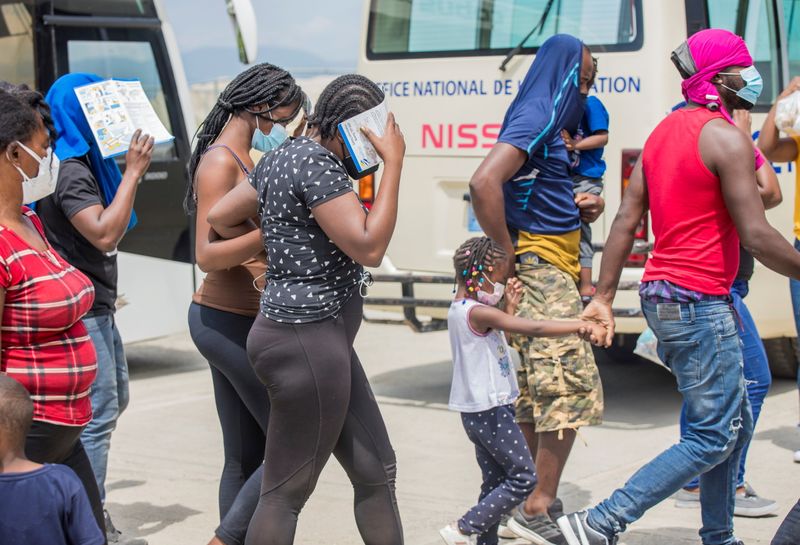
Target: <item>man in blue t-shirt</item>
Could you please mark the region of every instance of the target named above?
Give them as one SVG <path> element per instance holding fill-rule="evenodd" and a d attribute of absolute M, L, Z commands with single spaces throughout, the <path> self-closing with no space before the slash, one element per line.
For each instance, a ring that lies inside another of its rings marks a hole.
<path fill-rule="evenodd" d="M 603 189 L 603 177 L 607 168 L 603 159 L 604 147 L 608 144 L 609 114 L 601 101 L 595 96 L 589 96 L 586 100 L 584 113 L 576 133 L 572 136 L 566 129 L 562 129 L 562 137 L 572 157 L 572 172 L 575 195 L 586 193 L 599 196 Z M 594 252 L 592 245 L 592 232 L 589 222 L 581 221 L 579 292 L 584 305 L 588 304 L 594 291 L 592 280 L 592 267 Z"/>
<path fill-rule="evenodd" d="M 29 394 L 21 384 L 6 375 L 0 374 L 0 477 L 0 543 L 7 544 L 86 545 L 104 545 L 105 537 L 93 515 L 85 489 L 73 470 L 65 466 L 56 464 L 40 464 L 29 461 L 24 454 L 25 439 L 32 421 L 33 407 Z"/>

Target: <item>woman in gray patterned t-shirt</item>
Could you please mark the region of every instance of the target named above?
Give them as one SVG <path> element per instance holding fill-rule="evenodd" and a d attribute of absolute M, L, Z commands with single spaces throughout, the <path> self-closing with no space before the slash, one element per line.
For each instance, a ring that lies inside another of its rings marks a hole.
<path fill-rule="evenodd" d="M 363 266 L 379 266 L 388 245 L 396 222 L 399 183 L 405 149 L 403 135 L 391 114 L 383 137 L 364 131 L 385 163 L 379 191 L 369 215 L 357 198 L 344 162 L 350 158 L 337 129 L 339 123 L 380 104 L 385 96 L 375 84 L 362 76 L 348 75 L 335 79 L 321 94 L 315 113 L 309 118 L 309 135 L 288 141 L 262 158 L 250 176 L 250 184 L 239 184 L 208 213 L 208 221 L 223 237 L 257 214 L 261 216 L 261 230 L 269 260 L 268 283 L 261 300 L 261 311 L 248 337 L 248 354 L 258 376 L 268 388 L 271 406 L 268 427 L 262 495 L 248 532 L 247 544 L 289 545 L 293 542 L 298 513 L 310 495 L 331 453 L 343 465 L 355 489 L 355 515 L 362 540 L 369 545 L 401 545 L 403 536 L 394 490 L 396 461 L 380 411 L 352 344 L 362 319 L 362 301 L 358 291 L 364 275 Z"/>

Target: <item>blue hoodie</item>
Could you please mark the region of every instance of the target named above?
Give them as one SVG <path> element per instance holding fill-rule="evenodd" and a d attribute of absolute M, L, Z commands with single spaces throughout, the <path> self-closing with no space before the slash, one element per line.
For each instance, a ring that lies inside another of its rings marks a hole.
<path fill-rule="evenodd" d="M 498 140 L 512 145 L 527 153 L 528 159 L 521 169 L 504 184 L 506 222 L 512 232 L 523 231 L 534 234 L 560 235 L 577 230 L 580 226 L 579 211 L 574 202 L 573 183 L 570 174 L 570 163 L 567 151 L 560 134 L 563 127 L 574 133 L 583 114 L 584 102 L 579 86 L 583 42 L 572 36 L 560 34 L 551 37 L 541 46 L 515 98 L 506 113 Z"/>
<path fill-rule="evenodd" d="M 104 159 L 74 91 L 76 87 L 92 84 L 104 80 L 97 75 L 84 73 L 70 73 L 57 79 L 46 95 L 46 100 L 50 107 L 58 136 L 54 146 L 54 151 L 60 161 L 88 155 L 92 172 L 102 191 L 106 207 L 114 199 L 122 179 L 122 173 L 113 158 Z M 133 212 L 127 229 L 134 227 L 137 222 L 136 214 Z"/>

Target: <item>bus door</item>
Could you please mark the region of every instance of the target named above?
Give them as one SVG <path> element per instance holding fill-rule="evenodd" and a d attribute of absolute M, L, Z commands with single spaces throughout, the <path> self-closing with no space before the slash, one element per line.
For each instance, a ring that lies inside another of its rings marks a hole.
<path fill-rule="evenodd" d="M 187 263 L 191 261 L 188 221 L 181 208 L 186 188 L 186 166 L 190 153 L 187 133 L 174 76 L 155 7 L 152 1 L 88 1 L 58 0 L 51 3 L 50 13 L 43 13 L 37 22 L 37 51 L 54 51 L 53 55 L 38 55 L 38 87 L 45 91 L 59 76 L 72 72 L 90 72 L 105 78 L 132 78 L 140 80 L 147 95 L 164 125 L 175 137 L 175 141 L 156 146 L 151 166 L 137 192 L 138 225 L 125 236 L 118 250 L 139 255 Z M 124 157 L 120 157 L 120 166 L 124 169 Z"/>
<path fill-rule="evenodd" d="M 192 262 L 190 222 L 182 207 L 186 188 L 186 166 L 190 157 L 189 139 L 178 86 L 184 79 L 175 74 L 155 0 L 53 0 L 48 2 L 36 2 L 33 17 L 33 41 L 36 87 L 45 92 L 59 76 L 72 72 L 90 72 L 106 78 L 138 78 L 164 126 L 175 136 L 175 141 L 156 146 L 150 168 L 138 188 L 135 206 L 139 224 L 128 232 L 119 247 L 119 293 L 117 320 L 127 343 L 176 333 L 186 330 L 186 313 L 195 281 Z M 124 170 L 124 156 L 117 161 Z"/>

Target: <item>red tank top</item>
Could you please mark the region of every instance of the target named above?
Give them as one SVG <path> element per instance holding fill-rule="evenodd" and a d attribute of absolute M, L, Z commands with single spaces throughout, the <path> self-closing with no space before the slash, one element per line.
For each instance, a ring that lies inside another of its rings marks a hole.
<path fill-rule="evenodd" d="M 724 119 L 721 114 L 704 108 L 677 110 L 665 118 L 648 138 L 643 151 L 643 167 L 647 185 L 652 226 L 655 242 L 652 256 L 646 263 L 643 281 L 666 280 L 679 286 L 709 295 L 727 295 L 738 270 L 739 256 L 739 236 L 724 202 L 719 178 L 710 171 L 703 162 L 699 148 L 700 133 L 705 124 L 716 118 Z"/>

